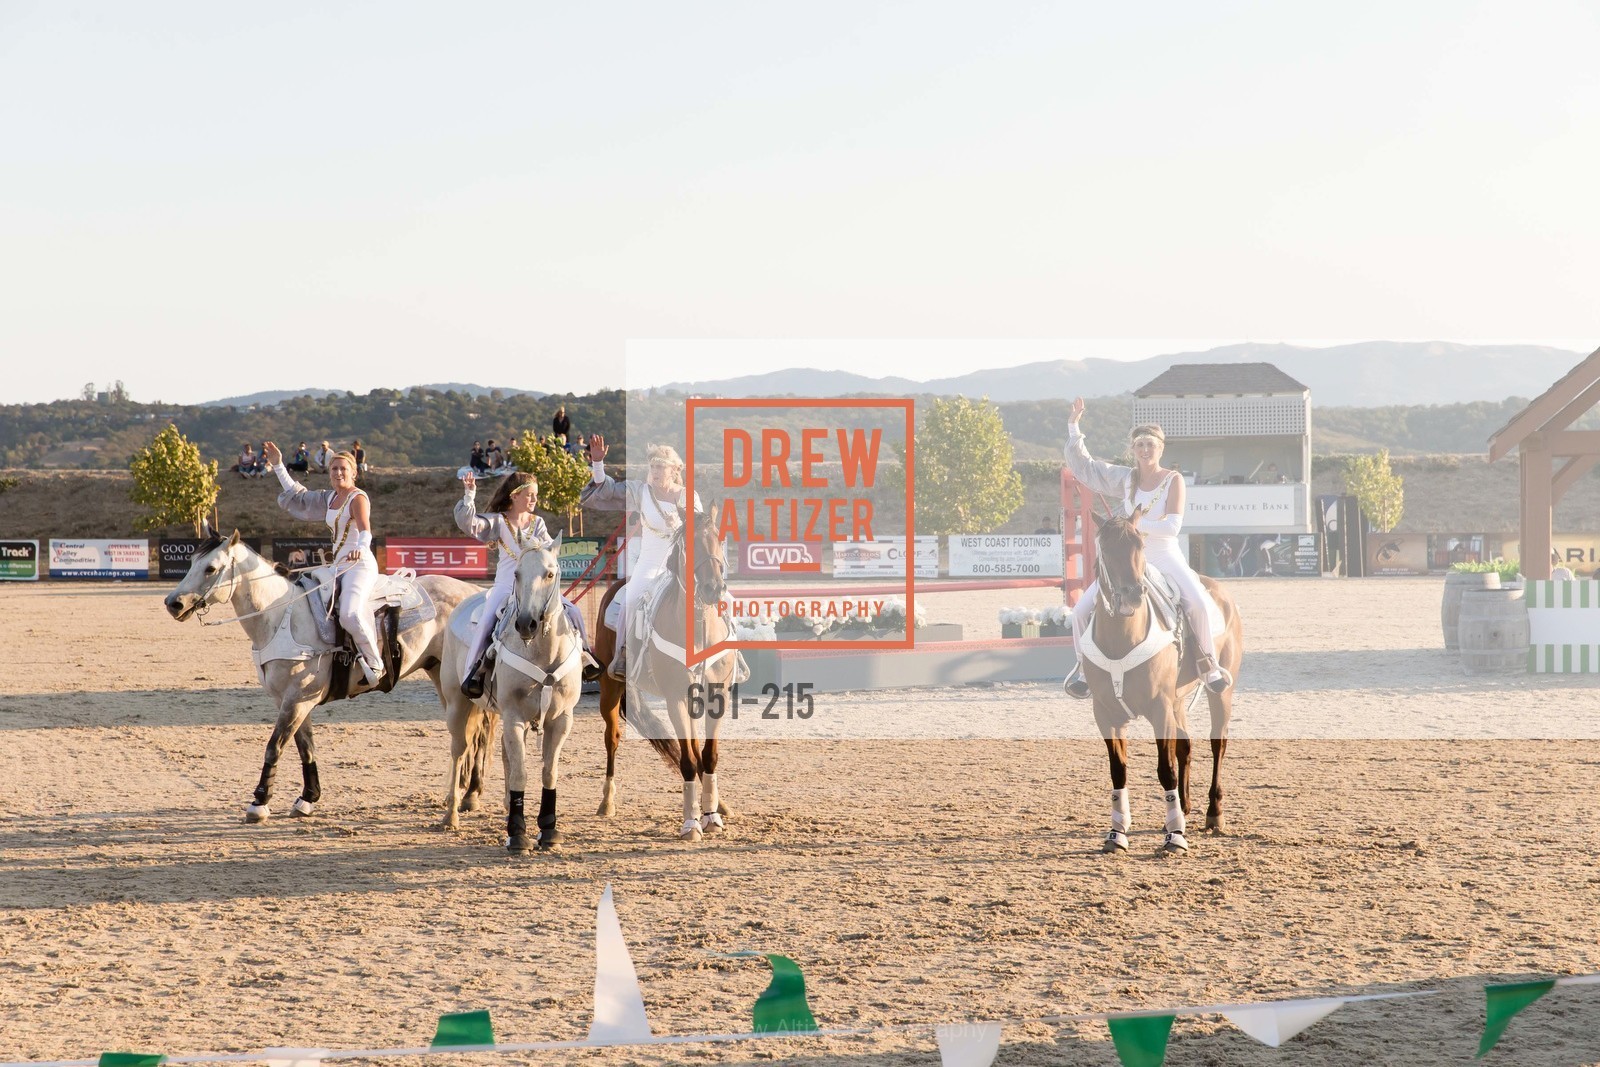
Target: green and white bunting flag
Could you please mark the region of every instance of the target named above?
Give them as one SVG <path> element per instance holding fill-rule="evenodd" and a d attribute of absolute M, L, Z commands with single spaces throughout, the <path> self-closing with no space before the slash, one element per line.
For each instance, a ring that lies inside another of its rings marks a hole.
<path fill-rule="evenodd" d="M 941 1056 L 942 1067 L 990 1067 L 996 1059 L 1002 1034 L 1002 1024 L 998 1022 L 939 1025 L 936 1029 L 936 1037 Z"/>
<path fill-rule="evenodd" d="M 430 1048 L 443 1048 L 479 1046 L 492 1046 L 496 1043 L 489 1013 L 485 1010 L 447 1014 L 439 1018 L 435 1035 Z"/>
<path fill-rule="evenodd" d="M 1154 1015 L 1112 1016 L 1106 1020 L 1119 1058 L 1125 1067 L 1162 1067 L 1175 1014 Z"/>
<path fill-rule="evenodd" d="M 809 1032 L 819 1029 L 807 1002 L 803 973 L 791 958 L 777 954 L 737 953 L 739 957 L 761 957 L 767 959 L 772 969 L 772 981 L 758 998 L 753 1008 L 753 1033 L 788 1032 Z"/>
<path fill-rule="evenodd" d="M 1343 1007 L 1347 1002 L 1346 998 L 1320 998 L 1270 1003 L 1232 1008 L 1221 1013 L 1234 1025 L 1256 1040 L 1270 1047 L 1278 1047 L 1284 1042 Z"/>
<path fill-rule="evenodd" d="M 596 928 L 596 965 L 594 985 L 594 1013 L 587 1040 L 597 1044 L 620 1044 L 651 1041 L 652 1034 L 636 973 L 620 924 L 611 887 L 608 883 L 598 906 Z"/>
<path fill-rule="evenodd" d="M 156 1067 L 165 1062 L 167 1056 L 160 1054 L 147 1054 L 123 1052 L 103 1052 L 98 1061 L 100 1067 Z"/>
<path fill-rule="evenodd" d="M 1491 1050 L 1503 1034 L 1514 1016 L 1536 1001 L 1556 985 L 1555 979 L 1486 986 L 1485 990 L 1486 1000 L 1486 1018 L 1485 1027 L 1476 1058 L 1481 1058 Z"/>

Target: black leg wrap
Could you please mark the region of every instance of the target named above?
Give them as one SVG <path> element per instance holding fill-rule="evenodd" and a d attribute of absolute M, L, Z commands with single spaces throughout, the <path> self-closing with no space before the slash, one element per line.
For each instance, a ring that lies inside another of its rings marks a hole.
<path fill-rule="evenodd" d="M 302 796 L 308 803 L 315 803 L 319 801 L 321 796 L 319 771 L 316 763 L 303 764 L 303 773 L 304 785 Z"/>
<path fill-rule="evenodd" d="M 509 851 L 520 852 L 528 851 L 528 842 L 526 834 L 525 807 L 525 793 L 521 791 L 512 791 L 509 795 L 509 807 L 507 821 L 507 847 Z"/>
<path fill-rule="evenodd" d="M 556 789 L 542 789 L 537 824 L 540 830 L 539 841 L 540 848 L 550 848 L 561 839 L 556 827 Z"/>

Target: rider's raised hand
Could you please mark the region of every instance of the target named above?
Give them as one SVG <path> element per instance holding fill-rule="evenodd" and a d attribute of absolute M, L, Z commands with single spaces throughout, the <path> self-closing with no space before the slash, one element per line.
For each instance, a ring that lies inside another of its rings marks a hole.
<path fill-rule="evenodd" d="M 603 461 L 608 449 L 601 434 L 591 434 L 588 441 L 588 459 L 591 463 Z"/>
<path fill-rule="evenodd" d="M 462 476 L 465 492 L 469 494 L 475 493 L 476 485 L 476 481 L 474 473 L 469 470 L 467 473 Z"/>
<path fill-rule="evenodd" d="M 1073 400 L 1070 413 L 1069 422 L 1074 425 L 1078 423 L 1084 413 L 1085 405 L 1083 398 L 1080 395 Z"/>

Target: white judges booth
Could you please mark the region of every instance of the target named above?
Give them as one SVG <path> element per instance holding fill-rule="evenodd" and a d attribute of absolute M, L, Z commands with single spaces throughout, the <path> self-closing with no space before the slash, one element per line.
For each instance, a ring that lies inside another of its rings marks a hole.
<path fill-rule="evenodd" d="M 1310 389 L 1269 363 L 1176 364 L 1135 392 L 1133 424 L 1158 423 L 1166 435 L 1163 465 L 1183 471 L 1188 489 L 1184 531 L 1191 538 L 1191 557 L 1202 572 L 1219 576 L 1312 575 L 1319 573 L 1311 496 Z"/>

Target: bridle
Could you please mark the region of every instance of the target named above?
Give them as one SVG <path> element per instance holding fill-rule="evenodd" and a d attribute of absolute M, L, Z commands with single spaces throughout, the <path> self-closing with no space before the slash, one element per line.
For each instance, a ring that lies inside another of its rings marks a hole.
<path fill-rule="evenodd" d="M 1118 583 L 1114 582 L 1109 568 L 1106 563 L 1106 552 L 1104 551 L 1103 530 L 1096 532 L 1097 551 L 1096 556 L 1096 576 L 1099 599 L 1112 614 L 1120 615 L 1124 599 Z M 1137 601 L 1142 603 L 1146 595 L 1142 576 L 1136 576 L 1139 592 Z"/>

